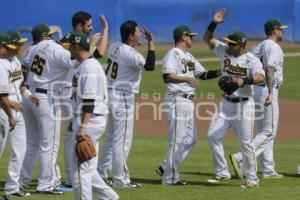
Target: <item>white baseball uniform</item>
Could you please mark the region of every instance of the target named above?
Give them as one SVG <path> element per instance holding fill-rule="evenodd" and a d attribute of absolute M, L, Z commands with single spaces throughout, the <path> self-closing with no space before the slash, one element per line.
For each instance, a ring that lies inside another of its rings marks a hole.
<path fill-rule="evenodd" d="M 19 182 L 21 169 L 25 155 L 26 149 L 26 132 L 24 119 L 22 113 L 12 109 L 12 114 L 16 121 L 16 125 L 13 130 L 9 131 L 9 127 L 8 118 L 3 109 L 0 109 L 1 114 L 0 117 L 3 124 L 1 122 L 1 139 L 0 143 L 1 155 L 7 138 L 11 146 L 11 154 L 9 158 L 8 169 L 8 175 L 4 190 L 6 195 L 12 194 L 18 192 L 20 187 Z M 0 68 L 5 68 L 6 72 L 2 72 L 8 74 L 9 84 L 9 100 L 20 103 L 22 102 L 22 97 L 20 91 L 20 86 L 23 80 L 21 66 L 20 62 L 16 56 L 11 61 L 4 59 L 0 59 Z"/>
<path fill-rule="evenodd" d="M 9 94 L 10 89 L 10 85 L 8 77 L 8 73 L 6 67 L 4 66 L 8 64 L 6 63 L 9 62 L 5 59 L 0 59 L 0 94 Z M 6 142 L 7 137 L 6 134 L 7 131 L 5 130 L 7 129 L 9 130 L 8 118 L 7 116 L 1 107 L 0 106 L 1 112 L 1 117 L 0 115 L 1 124 L 0 122 L 1 128 L 0 127 L 1 135 L 1 142 L 0 154 L 0 158 L 1 158 L 3 153 Z"/>
<path fill-rule="evenodd" d="M 166 88 L 167 92 L 166 97 L 166 106 L 167 117 L 169 124 L 169 142 L 166 159 L 161 166 L 164 170 L 162 182 L 164 184 L 175 184 L 180 181 L 179 170 L 179 166 L 191 152 L 192 148 L 197 141 L 197 132 L 194 117 L 194 104 L 192 100 L 196 89 L 187 83 L 167 83 Z M 177 76 L 184 77 L 197 78 L 207 71 L 205 69 L 189 52 L 185 52 L 180 49 L 175 47 L 170 50 L 163 59 L 163 74 L 174 74 Z"/>
<path fill-rule="evenodd" d="M 73 145 L 72 136 L 73 132 L 71 127 L 70 127 L 73 117 L 73 110 L 72 105 L 73 107 L 73 101 L 71 100 L 72 92 L 72 79 L 75 73 L 75 69 L 70 69 L 67 75 L 64 80 L 66 81 L 61 95 L 63 99 L 61 101 L 63 108 L 65 128 L 64 145 L 64 154 L 65 172 L 66 176 L 65 177 L 65 185 L 72 185 L 72 166 L 73 162 L 72 157 L 70 157 L 72 150 L 72 143 Z"/>
<path fill-rule="evenodd" d="M 112 168 L 113 185 L 119 187 L 126 187 L 131 182 L 128 168 L 126 163 L 130 150 L 132 142 L 134 121 L 134 93 L 138 93 L 141 79 L 141 73 L 145 64 L 145 59 L 136 49 L 120 42 L 115 42 L 108 48 L 108 66 L 106 71 L 108 82 L 108 96 L 109 102 L 108 106 L 109 110 L 108 121 L 108 127 L 107 136 L 105 141 L 104 148 L 99 159 L 98 166 L 98 170 L 101 176 L 106 179 L 110 170 L 110 165 Z"/>
<path fill-rule="evenodd" d="M 264 70 L 266 71 L 268 66 L 274 67 L 274 74 L 273 95 L 272 104 L 269 106 L 264 106 L 265 100 L 269 93 L 267 85 L 265 82 L 259 85 L 254 85 L 254 100 L 257 107 L 256 112 L 257 133 L 253 141 L 256 156 L 260 156 L 260 158 L 262 169 L 262 174 L 265 176 L 270 176 L 276 173 L 275 169 L 275 165 L 273 155 L 273 151 L 274 139 L 277 133 L 279 115 L 278 92 L 278 87 L 282 84 L 283 78 L 283 59 L 284 55 L 282 50 L 280 46 L 274 41 L 270 39 L 267 39 L 262 42 L 250 50 L 253 54 L 257 56 L 262 62 L 264 66 Z M 235 154 L 236 158 L 241 161 L 242 157 L 240 153 L 239 154 Z"/>
<path fill-rule="evenodd" d="M 229 128 L 232 127 L 235 132 L 239 142 L 243 158 L 243 173 L 246 181 L 249 181 L 255 184 L 259 183 L 256 174 L 256 161 L 253 144 L 252 137 L 254 113 L 253 88 L 253 85 L 246 85 L 241 87 L 229 96 L 224 94 L 223 100 L 220 102 L 218 110 L 210 124 L 208 132 L 208 138 L 211 149 L 212 150 L 216 176 L 230 178 L 231 176 L 228 170 L 228 166 L 224 154 L 223 143 L 222 143 L 224 136 Z M 245 77 L 252 76 L 256 74 L 260 74 L 264 76 L 264 71 L 261 63 L 258 58 L 251 53 L 247 52 L 242 55 L 237 57 L 227 54 L 226 50 L 229 46 L 217 40 L 215 44 L 214 50 L 220 61 L 222 73 L 222 76 L 232 76 Z"/>
<path fill-rule="evenodd" d="M 92 199 L 93 195 L 102 200 L 117 200 L 119 197 L 103 180 L 97 171 L 98 153 L 96 157 L 79 165 L 75 151 L 76 135 L 78 133 L 81 123 L 83 100 L 86 99 L 94 99 L 94 109 L 91 117 L 87 125 L 86 132 L 92 139 L 93 142 L 96 149 L 98 149 L 99 139 L 105 130 L 106 122 L 106 116 L 108 112 L 107 103 L 107 82 L 105 74 L 99 62 L 94 58 L 90 58 L 83 61 L 76 72 L 75 79 L 78 82 L 72 86 L 76 87 L 73 97 L 74 102 L 74 110 L 73 129 L 75 134 L 72 134 L 73 138 L 73 145 L 72 152 L 73 158 L 73 180 L 74 196 L 75 200 L 88 200 Z"/>
<path fill-rule="evenodd" d="M 38 126 L 38 134 L 39 158 L 39 173 L 37 191 L 52 191 L 59 183 L 58 169 L 56 163 L 57 155 L 59 146 L 61 114 L 61 109 L 59 99 L 59 94 L 62 84 L 61 84 L 69 69 L 76 67 L 76 62 L 70 59 L 70 52 L 66 50 L 61 46 L 52 40 L 45 40 L 36 45 L 32 54 L 33 55 L 28 77 L 30 90 L 34 95 L 40 99 L 40 104 L 37 108 L 34 104 L 30 104 L 34 117 Z"/>
<path fill-rule="evenodd" d="M 34 114 L 31 108 L 31 104 L 33 104 L 27 97 L 23 97 L 23 102 L 24 110 L 23 114 L 26 126 L 26 140 L 27 146 L 25 158 L 23 164 L 21 171 L 20 182 L 20 187 L 22 188 L 26 188 L 32 179 L 32 175 L 34 167 L 34 165 L 38 152 L 39 148 L 38 129 L 36 121 L 31 119 L 35 119 Z M 34 50 L 36 47 L 36 45 L 33 45 L 25 50 L 22 56 L 22 66 L 27 72 L 27 77 L 24 77 L 26 85 L 30 85 L 30 81 L 28 75 L 31 63 L 34 55 L 33 54 Z"/>

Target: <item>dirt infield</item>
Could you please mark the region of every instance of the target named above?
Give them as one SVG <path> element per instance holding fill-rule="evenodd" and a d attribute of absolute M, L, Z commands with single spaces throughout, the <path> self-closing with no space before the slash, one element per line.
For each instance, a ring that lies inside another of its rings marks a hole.
<path fill-rule="evenodd" d="M 138 110 L 137 114 L 139 119 L 135 123 L 134 133 L 144 135 L 167 135 L 168 130 L 168 126 L 166 118 L 165 113 L 160 114 L 159 112 L 154 112 L 155 108 L 154 107 L 158 108 L 162 101 L 152 101 L 150 105 L 148 101 L 143 100 L 139 97 L 136 98 L 136 103 L 138 106 Z M 300 107 L 300 101 L 288 101 L 280 101 L 280 109 L 279 126 L 277 138 L 279 139 L 292 140 L 300 140 L 300 123 L 299 119 Z M 200 102 L 203 106 L 198 107 L 197 112 L 198 116 L 209 118 L 210 114 L 214 110 L 211 103 L 215 103 L 217 101 L 201 100 L 201 101 L 196 99 L 195 102 L 196 104 Z M 210 120 L 206 119 L 207 120 L 198 120 L 196 121 L 198 132 L 201 137 L 205 137 L 207 132 Z M 231 128 L 226 137 L 233 137 L 234 134 Z M 204 106 L 202 102 L 208 102 Z"/>

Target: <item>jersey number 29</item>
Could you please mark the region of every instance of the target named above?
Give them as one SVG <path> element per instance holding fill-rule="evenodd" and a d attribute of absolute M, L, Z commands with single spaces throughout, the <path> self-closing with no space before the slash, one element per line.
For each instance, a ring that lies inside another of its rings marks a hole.
<path fill-rule="evenodd" d="M 107 67 L 105 72 L 106 74 L 107 75 L 110 68 L 112 65 L 111 73 L 111 77 L 112 79 L 116 79 L 118 70 L 118 63 L 114 61 L 113 61 L 110 59 L 108 59 L 107 62 Z"/>
<path fill-rule="evenodd" d="M 42 58 L 38 55 L 35 55 L 35 56 L 32 63 L 30 70 L 31 71 L 39 76 L 41 76 L 43 71 L 44 66 L 46 62 L 46 60 Z"/>

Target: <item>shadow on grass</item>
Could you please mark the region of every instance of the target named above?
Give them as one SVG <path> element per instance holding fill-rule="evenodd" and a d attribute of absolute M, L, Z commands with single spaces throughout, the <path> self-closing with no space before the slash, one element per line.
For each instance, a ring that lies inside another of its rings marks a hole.
<path fill-rule="evenodd" d="M 152 179 L 138 178 L 131 178 L 132 180 L 138 183 L 145 184 L 157 185 L 161 185 L 161 183 L 162 183 L 160 179 Z"/>
<path fill-rule="evenodd" d="M 295 173 L 291 174 L 292 173 L 288 173 L 282 172 L 283 173 L 279 172 L 281 174 L 285 176 L 283 177 L 289 177 L 294 178 L 299 177 L 300 180 L 300 175 L 299 175 Z"/>
<path fill-rule="evenodd" d="M 216 174 L 211 173 L 197 172 L 181 172 L 179 173 L 189 175 L 204 176 L 211 177 L 215 175 Z"/>
<path fill-rule="evenodd" d="M 225 181 L 221 183 L 215 184 L 209 183 L 205 181 L 195 181 L 183 180 L 189 182 L 189 185 L 194 186 L 198 185 L 211 187 L 228 186 L 226 187 L 230 186 L 237 187 L 237 184 L 231 184 L 226 181 Z M 138 183 L 144 184 L 155 185 L 162 185 L 162 183 L 161 179 L 152 179 L 136 178 L 132 178 L 132 180 Z M 174 187 L 183 187 L 178 185 Z"/>

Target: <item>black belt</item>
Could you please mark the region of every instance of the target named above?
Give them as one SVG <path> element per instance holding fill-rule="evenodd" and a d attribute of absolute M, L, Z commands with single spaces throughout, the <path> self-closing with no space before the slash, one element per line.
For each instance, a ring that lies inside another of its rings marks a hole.
<path fill-rule="evenodd" d="M 102 114 L 92 113 L 93 116 L 104 116 L 104 114 Z M 82 113 L 78 114 L 74 113 L 73 114 L 75 118 L 79 116 L 82 116 Z"/>
<path fill-rule="evenodd" d="M 182 97 L 187 99 L 192 100 L 194 97 L 194 95 L 183 94 Z"/>
<path fill-rule="evenodd" d="M 266 85 L 267 84 L 264 84 L 260 85 L 256 85 L 258 86 L 265 87 Z M 275 85 L 277 86 L 274 88 L 278 89 L 279 87 L 279 85 Z"/>
<path fill-rule="evenodd" d="M 47 94 L 47 90 L 45 89 L 40 88 L 36 88 L 35 92 L 46 94 Z"/>
<path fill-rule="evenodd" d="M 194 95 L 191 95 L 183 93 L 179 93 L 171 94 L 173 93 L 168 93 L 167 96 L 170 97 L 176 97 L 176 96 L 184 98 L 191 100 L 194 98 Z"/>
<path fill-rule="evenodd" d="M 249 98 L 247 97 L 236 97 L 232 98 L 224 95 L 223 97 L 228 101 L 233 103 L 237 103 L 249 100 Z"/>

